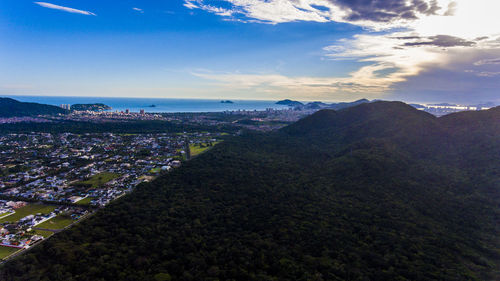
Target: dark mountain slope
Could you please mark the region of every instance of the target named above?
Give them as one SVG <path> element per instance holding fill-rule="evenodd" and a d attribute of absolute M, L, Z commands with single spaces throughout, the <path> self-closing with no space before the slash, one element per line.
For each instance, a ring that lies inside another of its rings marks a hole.
<path fill-rule="evenodd" d="M 307 117 L 283 129 L 285 132 L 296 135 L 317 135 L 324 134 L 330 136 L 336 133 L 347 134 L 356 134 L 351 137 L 391 137 L 411 131 L 412 135 L 419 132 L 414 132 L 429 126 L 435 126 L 435 117 L 427 113 L 417 110 L 406 104 L 399 102 L 381 102 L 367 103 L 340 111 L 324 110 Z"/>
<path fill-rule="evenodd" d="M 479 188 L 492 190 L 489 196 L 496 196 L 500 182 L 500 167 L 499 163 L 500 155 L 500 106 L 486 111 L 464 112 L 447 115 L 439 118 L 440 124 L 448 130 L 451 139 L 453 139 L 459 156 L 456 161 L 461 170 L 468 173 L 471 177 L 475 178 Z"/>
<path fill-rule="evenodd" d="M 460 133 L 468 135 L 468 134 L 476 132 L 482 133 L 482 131 L 486 130 L 490 131 L 489 134 L 500 134 L 500 107 L 496 107 L 491 109 L 483 111 L 472 111 L 460 112 L 447 115 L 439 118 L 441 124 L 451 129 L 455 133 Z"/>
<path fill-rule="evenodd" d="M 369 103 L 370 101 L 366 99 L 361 99 L 353 102 L 345 102 L 335 103 L 328 106 L 331 109 L 338 110 L 354 106 L 365 103 Z"/>
<path fill-rule="evenodd" d="M 130 196 L 120 199 L 70 230 L 57 234 L 53 238 L 0 268 L 0 279 L 9 280 L 494 280 L 497 275 L 500 256 L 498 199 L 499 187 L 488 173 L 473 174 L 458 161 L 447 160 L 449 154 L 454 160 L 463 141 L 452 137 L 451 132 L 455 125 L 441 125 L 441 120 L 398 103 L 372 103 L 337 112 L 322 111 L 278 132 L 267 135 L 252 133 L 230 139 L 167 175 L 137 188 Z M 479 141 L 478 155 L 486 155 Z M 498 157 L 490 166 L 500 166 Z M 440 139 L 447 139 L 449 144 L 442 146 Z"/>
<path fill-rule="evenodd" d="M 0 117 L 22 117 L 26 116 L 49 115 L 55 115 L 61 113 L 67 113 L 68 111 L 63 109 L 56 106 L 34 103 L 22 102 L 9 98 L 0 98 Z"/>
<path fill-rule="evenodd" d="M 422 157 L 422 154 L 429 155 L 435 154 L 437 150 L 441 150 L 446 143 L 441 141 L 448 136 L 442 127 L 438 125 L 437 118 L 430 114 L 417 110 L 406 104 L 399 102 L 376 102 L 363 104 L 354 107 L 338 111 L 324 110 L 303 119 L 281 130 L 287 135 L 295 137 L 302 141 L 323 147 L 331 153 L 343 150 L 349 150 L 361 146 L 371 146 L 375 144 L 397 145 L 406 152 Z"/>

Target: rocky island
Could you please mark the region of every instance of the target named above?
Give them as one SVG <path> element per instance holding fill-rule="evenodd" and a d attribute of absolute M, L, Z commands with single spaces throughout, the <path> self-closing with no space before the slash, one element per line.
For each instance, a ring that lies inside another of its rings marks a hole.
<path fill-rule="evenodd" d="M 279 105 L 284 105 L 292 107 L 301 106 L 304 104 L 298 101 L 294 101 L 289 99 L 284 99 L 286 100 L 282 100 L 275 103 Z"/>

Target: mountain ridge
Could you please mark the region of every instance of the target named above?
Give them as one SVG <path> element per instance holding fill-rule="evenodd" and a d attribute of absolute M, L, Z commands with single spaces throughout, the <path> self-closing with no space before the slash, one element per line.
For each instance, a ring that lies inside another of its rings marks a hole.
<path fill-rule="evenodd" d="M 41 115 L 50 115 L 63 114 L 68 113 L 68 111 L 59 107 L 50 105 L 35 103 L 25 102 L 21 102 L 11 98 L 0 97 L 0 117 L 27 117 Z"/>

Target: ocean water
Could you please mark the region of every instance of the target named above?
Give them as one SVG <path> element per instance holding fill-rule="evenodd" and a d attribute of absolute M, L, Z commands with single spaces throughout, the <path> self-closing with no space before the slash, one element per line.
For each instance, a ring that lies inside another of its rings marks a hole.
<path fill-rule="evenodd" d="M 62 104 L 79 104 L 102 103 L 112 107 L 112 111 L 124 111 L 128 109 L 132 112 L 138 112 L 143 109 L 147 112 L 167 112 L 171 113 L 178 112 L 215 112 L 245 110 L 264 110 L 268 108 L 279 109 L 284 109 L 288 106 L 277 105 L 275 101 L 251 100 L 230 100 L 235 103 L 221 103 L 221 100 L 198 99 L 178 99 L 156 98 L 129 98 L 95 97 L 73 97 L 51 96 L 5 96 L 24 102 L 34 102 L 59 106 Z"/>

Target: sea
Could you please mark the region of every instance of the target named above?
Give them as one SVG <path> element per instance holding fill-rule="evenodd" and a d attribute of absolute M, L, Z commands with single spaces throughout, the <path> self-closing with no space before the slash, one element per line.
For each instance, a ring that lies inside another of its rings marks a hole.
<path fill-rule="evenodd" d="M 260 111 L 270 108 L 275 109 L 286 109 L 288 106 L 277 105 L 276 101 L 264 100 L 230 100 L 234 103 L 221 103 L 222 100 L 206 99 L 183 99 L 161 98 L 132 98 L 110 97 L 93 97 L 59 96 L 6 96 L 22 102 L 33 102 L 58 106 L 65 104 L 83 104 L 102 103 L 111 107 L 111 111 L 124 111 L 128 109 L 132 112 L 139 112 L 142 108 L 145 112 L 156 113 L 201 112 L 218 112 L 244 110 L 251 111 L 255 110 Z"/>

